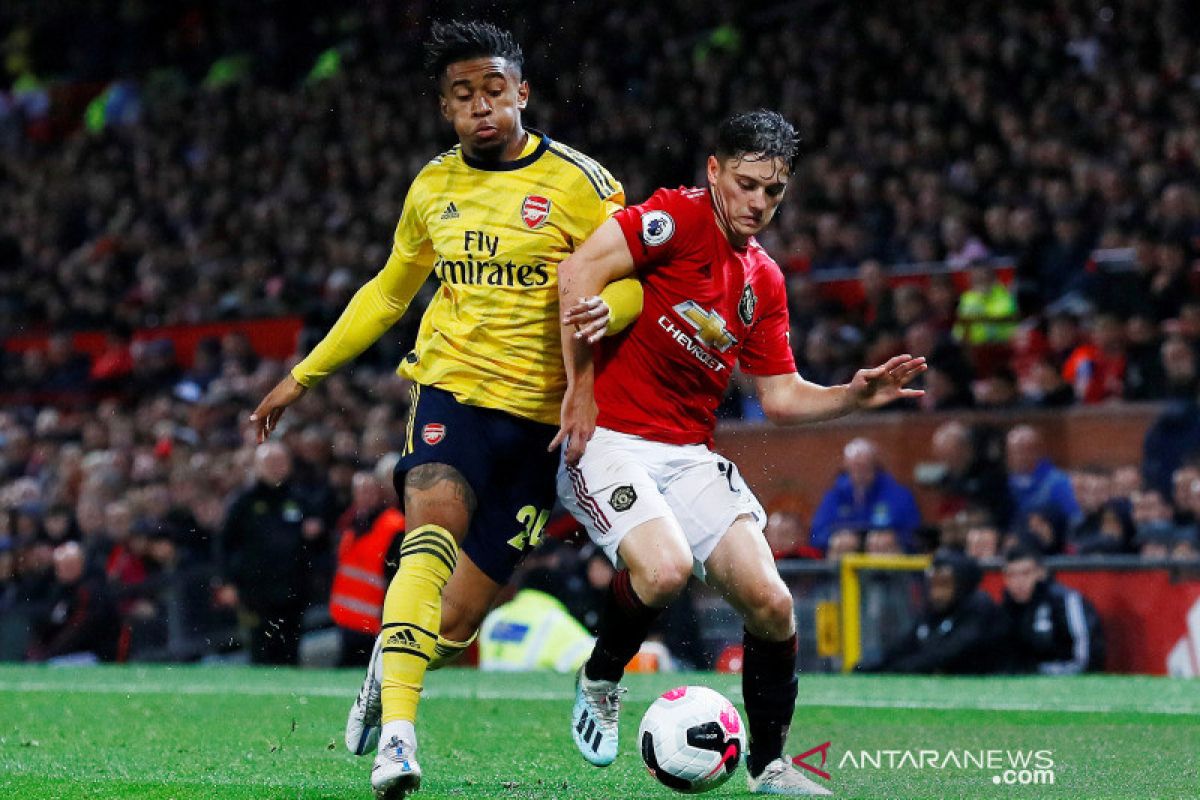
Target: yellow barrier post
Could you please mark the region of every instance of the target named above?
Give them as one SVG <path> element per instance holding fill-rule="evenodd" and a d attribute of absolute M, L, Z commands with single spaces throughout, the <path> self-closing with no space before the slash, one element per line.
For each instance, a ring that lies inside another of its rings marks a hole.
<path fill-rule="evenodd" d="M 895 571 L 923 571 L 930 565 L 931 557 L 927 555 L 878 555 L 854 553 L 843 556 L 840 561 L 840 596 L 841 608 L 842 672 L 850 672 L 861 659 L 861 587 L 859 574 L 860 570 Z"/>

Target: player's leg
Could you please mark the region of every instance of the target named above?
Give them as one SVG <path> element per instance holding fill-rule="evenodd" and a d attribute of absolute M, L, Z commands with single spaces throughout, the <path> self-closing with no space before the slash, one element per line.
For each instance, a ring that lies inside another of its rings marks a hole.
<path fill-rule="evenodd" d="M 762 533 L 761 523 L 754 515 L 741 515 L 721 538 L 705 563 L 706 579 L 742 616 L 744 621 L 743 693 L 750 739 L 747 761 L 751 790 L 758 793 L 804 796 L 831 793 L 794 768 L 783 754 L 797 699 L 796 657 L 797 643 L 792 595 L 780 576 Z"/>
<path fill-rule="evenodd" d="M 385 597 L 378 668 L 382 730 L 371 782 L 378 798 L 400 798 L 419 787 L 421 772 L 414 756 L 417 748 L 416 713 L 427 667 L 434 658 L 441 624 L 443 592 L 457 565 L 460 544 L 468 537 L 478 503 L 477 490 L 490 481 L 492 454 L 488 448 L 487 421 L 481 409 L 461 404 L 450 393 L 430 387 L 414 387 L 414 401 L 410 410 L 404 454 L 396 467 L 396 485 L 404 503 L 406 532 L 400 551 L 400 564 Z"/>
<path fill-rule="evenodd" d="M 703 448 L 688 448 L 673 459 L 664 494 L 679 523 L 686 532 L 693 556 L 704 565 L 706 582 L 715 587 L 742 615 L 745 623 L 744 640 L 743 687 L 750 739 L 748 764 L 753 792 L 789 794 L 822 794 L 827 792 L 800 774 L 781 755 L 794 710 L 797 687 L 795 671 L 796 633 L 791 595 L 779 575 L 761 531 L 767 516 L 733 463 Z"/>
<path fill-rule="evenodd" d="M 639 524 L 621 538 L 617 550 L 622 567 L 614 575 L 598 625 L 597 638 L 591 655 L 584 666 L 584 677 L 590 680 L 616 683 L 623 677 L 625 667 L 642 646 L 652 624 L 666 606 L 683 591 L 692 572 L 693 560 L 686 539 L 673 517 L 660 517 Z"/>
<path fill-rule="evenodd" d="M 442 593 L 442 616 L 440 630 L 433 656 L 426 670 L 436 670 L 453 661 L 469 647 L 483 618 L 491 607 L 502 586 L 485 575 L 461 548 L 454 572 Z M 383 671 L 382 656 L 383 636 L 377 636 L 370 652 L 366 674 L 358 696 L 349 713 L 345 733 L 346 748 L 352 753 L 361 756 L 373 751 L 379 741 L 382 708 L 381 687 Z"/>
<path fill-rule="evenodd" d="M 420 787 L 421 770 L 415 758 L 417 747 L 415 725 L 417 708 L 428 665 L 434 656 L 441 624 L 442 594 L 455 569 L 460 542 L 465 538 L 475 506 L 475 493 L 465 477 L 452 465 L 426 462 L 408 470 L 403 483 L 407 532 L 400 553 L 400 565 L 386 593 L 381 632 L 381 730 L 379 751 L 372 769 L 372 785 L 378 798 L 401 798 Z"/>
<path fill-rule="evenodd" d="M 672 517 L 660 517 L 639 524 L 621 538 L 618 548 L 621 567 L 613 577 L 598 624 L 597 638 L 589 657 L 577 675 L 576 698 L 571 719 L 572 737 L 581 754 L 594 766 L 607 766 L 616 759 L 619 739 L 620 682 L 626 666 L 644 642 L 651 627 L 662 611 L 683 589 L 691 574 L 692 558 L 685 538 Z"/>
<path fill-rule="evenodd" d="M 490 578 L 474 561 L 466 550 L 460 549 L 459 558 L 453 573 L 443 592 L 441 625 L 433 659 L 427 669 L 434 670 L 446 666 L 458 658 L 473 642 L 483 621 L 504 585 Z"/>
<path fill-rule="evenodd" d="M 578 466 L 559 468 L 559 497 L 570 512 L 585 525 L 591 538 L 619 568 L 610 584 L 592 653 L 577 677 L 576 699 L 571 721 L 573 739 L 584 758 L 598 767 L 614 761 L 618 743 L 619 681 L 628 662 L 640 647 L 661 610 L 684 588 L 694 563 L 685 538 L 645 465 L 638 460 L 644 442 L 599 428 Z"/>

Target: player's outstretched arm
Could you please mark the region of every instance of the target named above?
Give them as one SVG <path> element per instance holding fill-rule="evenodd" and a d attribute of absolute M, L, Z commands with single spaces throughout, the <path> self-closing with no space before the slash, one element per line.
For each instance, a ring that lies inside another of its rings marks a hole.
<path fill-rule="evenodd" d="M 861 409 L 878 408 L 899 399 L 921 397 L 924 391 L 906 387 L 927 368 L 924 357 L 914 357 L 906 354 L 894 357 L 882 365 L 858 371 L 849 383 L 830 387 L 821 386 L 807 381 L 795 373 L 754 378 L 765 415 L 775 424 L 790 425 L 821 421 L 836 418 Z"/>
<path fill-rule="evenodd" d="M 255 428 L 257 444 L 262 444 L 274 430 L 285 409 L 305 394 L 307 389 L 289 373 L 270 391 L 251 414 L 250 419 Z"/>
<path fill-rule="evenodd" d="M 299 364 L 272 389 L 251 415 L 250 420 L 255 427 L 258 444 L 264 442 L 273 431 L 286 408 L 301 397 L 310 388 L 359 354 L 376 341 L 401 318 L 431 270 L 431 264 L 414 263 L 393 251 L 383 269 L 355 293 L 329 332 Z"/>
<path fill-rule="evenodd" d="M 591 345 L 585 335 L 580 335 L 573 312 L 585 299 L 597 296 L 606 285 L 633 274 L 635 265 L 624 236 L 617 222 L 611 219 L 601 225 L 583 245 L 558 267 L 560 308 L 564 310 L 561 337 L 564 363 L 568 384 L 562 407 L 560 429 L 550 447 L 551 451 L 565 441 L 567 463 L 577 463 L 594 431 L 597 412 L 593 391 L 593 378 Z"/>

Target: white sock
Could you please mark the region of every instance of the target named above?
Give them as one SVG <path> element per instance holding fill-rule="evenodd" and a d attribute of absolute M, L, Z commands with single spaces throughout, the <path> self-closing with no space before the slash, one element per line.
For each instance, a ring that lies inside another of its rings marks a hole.
<path fill-rule="evenodd" d="M 417 748 L 417 739 L 414 726 L 411 721 L 403 720 L 397 720 L 383 724 L 380 738 L 380 742 L 385 744 L 390 741 L 392 736 L 396 736 L 402 741 L 410 747 L 414 753 Z"/>

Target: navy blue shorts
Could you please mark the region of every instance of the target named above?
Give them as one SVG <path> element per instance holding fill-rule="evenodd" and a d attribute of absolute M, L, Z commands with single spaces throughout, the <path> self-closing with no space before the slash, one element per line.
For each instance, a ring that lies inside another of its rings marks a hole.
<path fill-rule="evenodd" d="M 478 502 L 461 548 L 482 571 L 499 584 L 506 584 L 524 554 L 539 545 L 556 498 L 557 452 L 546 452 L 558 428 L 492 409 L 462 404 L 446 391 L 434 387 L 414 385 L 414 397 L 405 433 L 405 450 L 393 473 L 398 494 L 402 499 L 406 472 L 421 464 L 436 463 L 452 466 L 467 480 Z"/>

